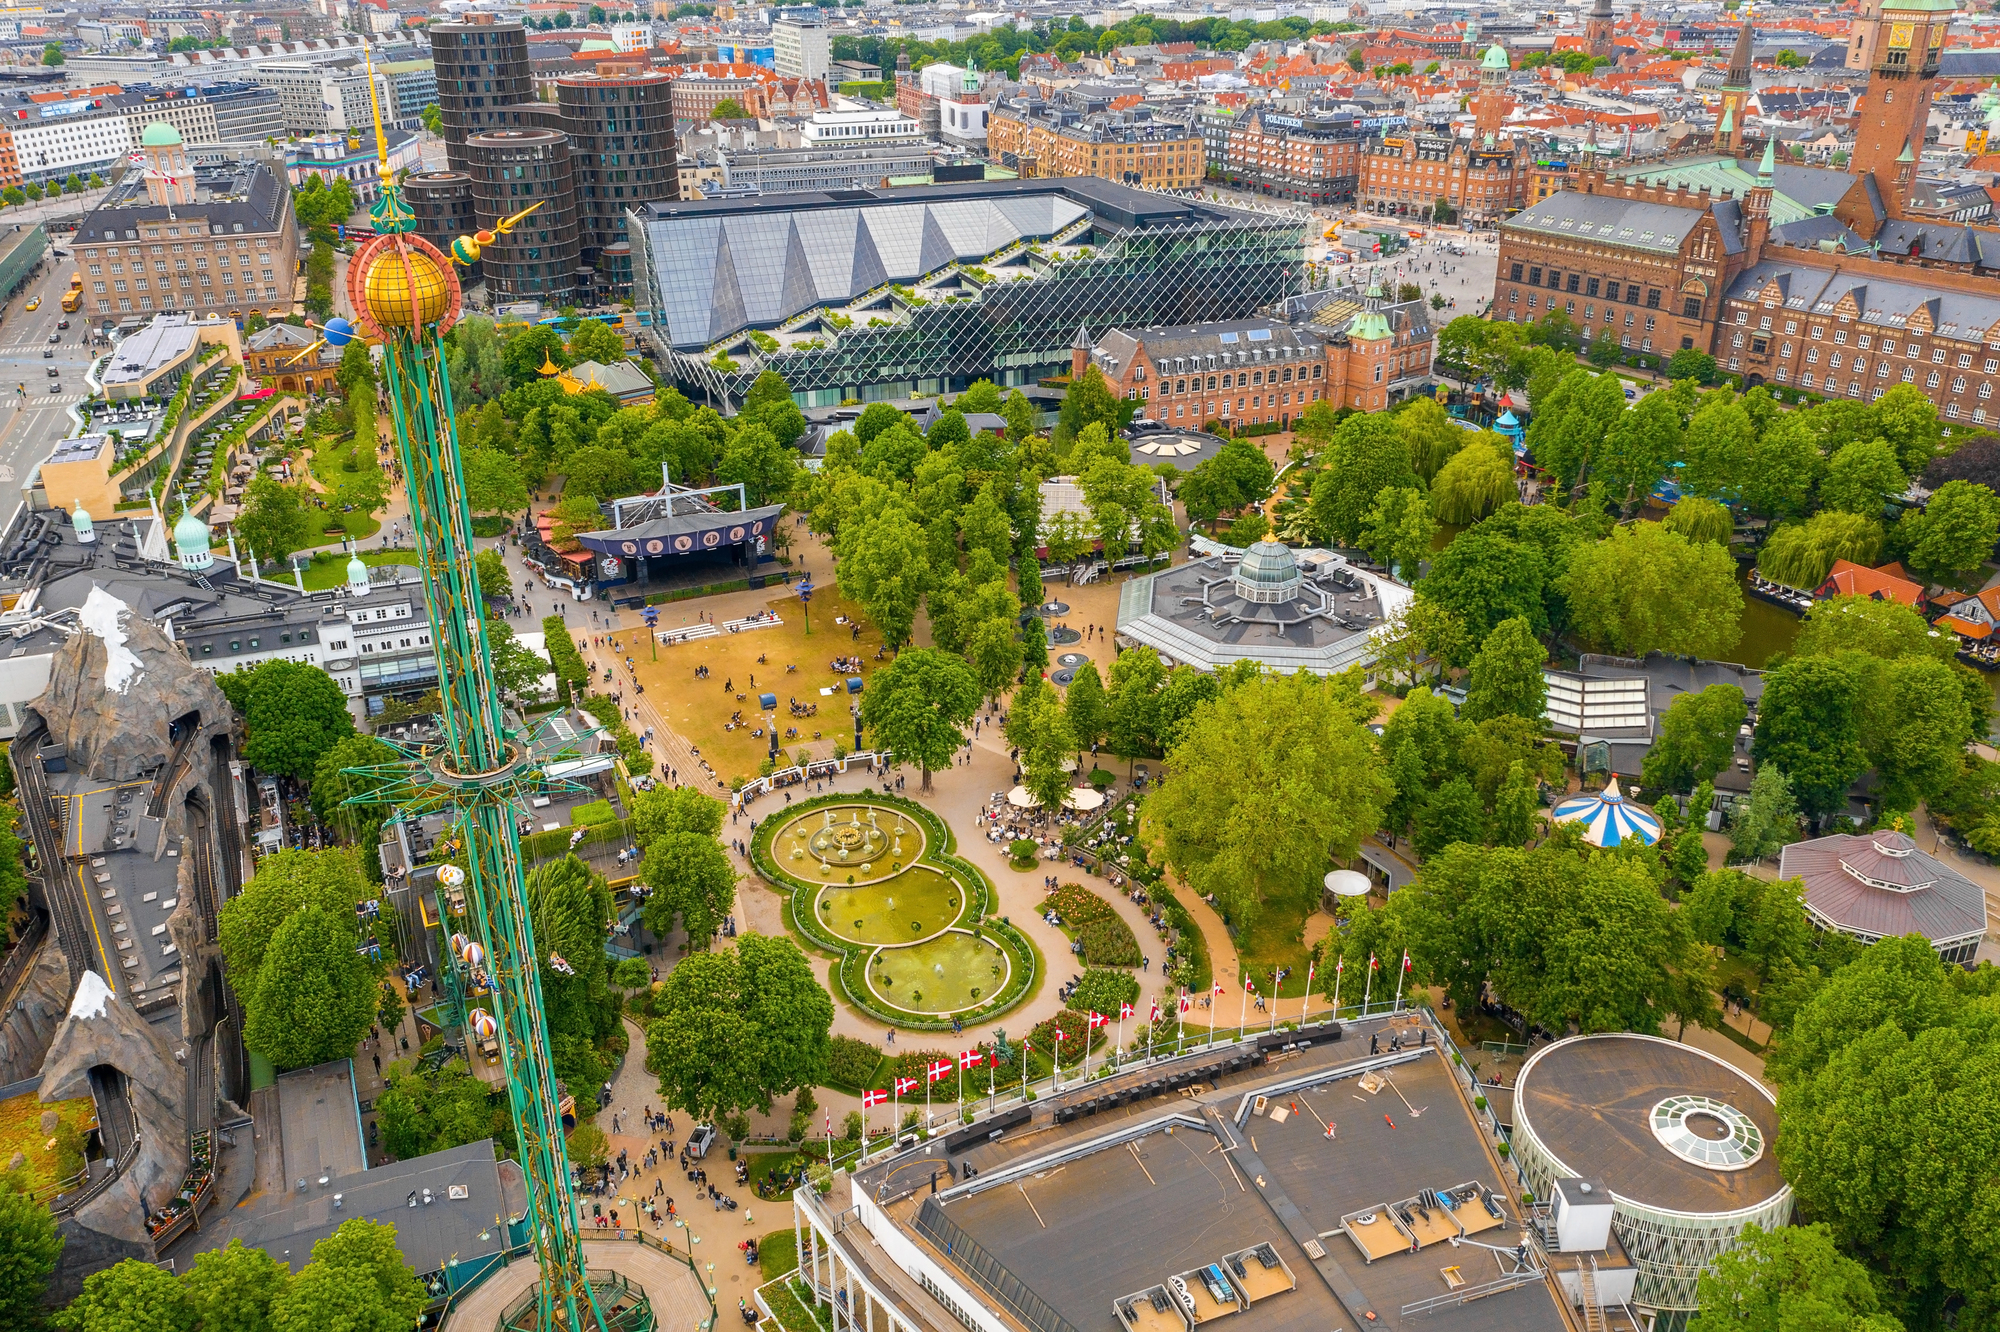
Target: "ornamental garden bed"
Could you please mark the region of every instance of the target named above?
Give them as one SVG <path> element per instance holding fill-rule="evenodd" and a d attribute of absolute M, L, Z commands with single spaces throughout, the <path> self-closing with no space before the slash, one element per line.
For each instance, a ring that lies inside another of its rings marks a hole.
<path fill-rule="evenodd" d="M 901 797 L 871 794 L 865 796 L 829 795 L 806 801 L 763 821 L 752 844 L 752 861 L 769 883 L 787 895 L 787 923 L 819 950 L 841 959 L 834 972 L 836 995 L 889 1025 L 914 1030 L 940 1030 L 1004 1013 L 1030 993 L 1041 966 L 1033 944 L 1007 921 L 991 916 L 993 887 L 979 870 L 955 855 L 955 841 L 941 820 L 919 804 Z"/>

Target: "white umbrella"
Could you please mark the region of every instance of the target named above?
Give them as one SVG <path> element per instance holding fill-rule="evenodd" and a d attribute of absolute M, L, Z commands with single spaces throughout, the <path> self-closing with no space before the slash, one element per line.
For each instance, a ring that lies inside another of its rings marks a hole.
<path fill-rule="evenodd" d="M 1009 804 L 1019 808 L 1033 808 L 1040 804 L 1040 800 L 1023 786 L 1016 786 L 1007 793 L 1007 800 Z"/>
<path fill-rule="evenodd" d="M 1105 804 L 1105 797 L 1092 787 L 1073 788 L 1065 799 L 1065 804 L 1070 808 L 1081 811 L 1093 810 Z"/>
<path fill-rule="evenodd" d="M 1366 875 L 1357 871 L 1345 869 L 1330 870 L 1324 877 L 1323 882 L 1326 889 L 1341 897 L 1362 897 L 1367 895 L 1370 889 L 1370 881 Z"/>

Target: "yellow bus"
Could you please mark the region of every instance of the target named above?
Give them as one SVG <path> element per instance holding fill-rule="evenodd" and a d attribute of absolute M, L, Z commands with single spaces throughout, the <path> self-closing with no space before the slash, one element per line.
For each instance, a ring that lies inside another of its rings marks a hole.
<path fill-rule="evenodd" d="M 66 313 L 74 313 L 79 309 L 83 299 L 83 283 L 80 273 L 73 273 L 68 291 L 61 297 L 61 309 Z"/>

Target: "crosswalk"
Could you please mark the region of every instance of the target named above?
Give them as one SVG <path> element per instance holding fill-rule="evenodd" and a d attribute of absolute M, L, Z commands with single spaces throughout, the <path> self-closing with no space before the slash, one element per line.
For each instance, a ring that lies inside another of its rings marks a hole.
<path fill-rule="evenodd" d="M 0 356 L 11 357 L 28 357 L 39 358 L 41 352 L 53 346 L 60 355 L 66 356 L 81 348 L 43 342 L 0 348 Z"/>
<path fill-rule="evenodd" d="M 81 393 L 42 396 L 32 395 L 14 395 L 14 403 L 33 408 L 57 407 L 77 404 L 86 401 L 90 395 Z"/>

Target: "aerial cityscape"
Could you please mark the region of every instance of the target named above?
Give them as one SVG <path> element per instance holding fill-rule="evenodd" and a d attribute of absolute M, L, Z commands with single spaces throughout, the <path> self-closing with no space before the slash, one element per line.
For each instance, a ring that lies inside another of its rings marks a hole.
<path fill-rule="evenodd" d="M 0 1332 L 1192 1332 L 1234 1315 L 1264 1332 L 1939 1332 L 2000 1326 L 2000 416 L 2000 13 L 1954 0 L 1837 4 L 1038 4 L 283 0 L 227 9 L 0 6 L 0 488 L 0 967 Z"/>

